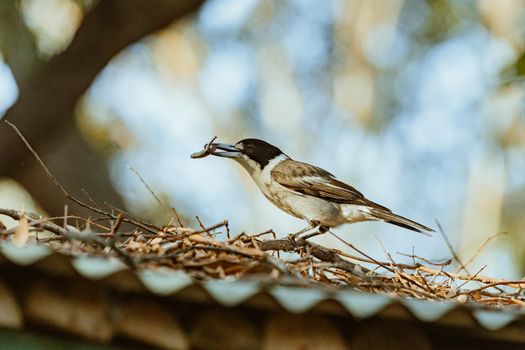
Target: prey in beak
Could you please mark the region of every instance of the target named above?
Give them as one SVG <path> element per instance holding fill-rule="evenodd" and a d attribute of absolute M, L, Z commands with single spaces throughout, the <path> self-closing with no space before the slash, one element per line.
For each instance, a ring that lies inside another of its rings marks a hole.
<path fill-rule="evenodd" d="M 234 145 L 227 144 L 221 143 L 213 143 L 215 137 L 212 141 L 204 145 L 203 150 L 191 154 L 191 158 L 203 158 L 209 155 L 213 155 L 221 157 L 232 158 L 241 158 L 242 156 L 241 150 Z"/>
<path fill-rule="evenodd" d="M 221 157 L 232 158 L 238 158 L 242 157 L 242 153 L 241 152 L 238 148 L 233 145 L 221 143 L 212 143 L 210 146 L 211 151 L 210 154 Z"/>

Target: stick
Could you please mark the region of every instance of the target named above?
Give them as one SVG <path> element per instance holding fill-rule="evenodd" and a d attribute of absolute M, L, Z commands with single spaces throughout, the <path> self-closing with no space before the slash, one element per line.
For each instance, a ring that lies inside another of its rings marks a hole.
<path fill-rule="evenodd" d="M 442 227 L 438 220 L 436 220 L 436 223 L 438 227 L 438 231 L 439 231 L 446 244 L 454 259 L 459 264 L 461 268 L 458 272 L 462 271 L 463 270 L 468 274 L 470 275 L 470 273 L 466 268 L 455 252 Z"/>
<path fill-rule="evenodd" d="M 10 122 L 6 120 L 5 121 L 18 135 L 43 169 L 54 184 L 59 188 L 66 198 L 72 201 L 81 206 L 99 214 L 107 216 L 113 219 L 117 218 L 115 215 L 104 211 L 98 208 L 88 204 L 78 199 L 70 194 L 59 182 L 56 178 L 47 167 L 36 152 L 15 125 Z M 124 221 L 128 222 L 147 230 L 152 232 L 156 232 L 151 229 L 140 223 L 128 218 L 125 218 Z"/>
<path fill-rule="evenodd" d="M 486 246 L 489 242 L 501 235 L 503 234 L 507 234 L 504 232 L 500 232 L 486 238 L 485 240 L 478 249 L 475 253 L 465 264 L 465 266 L 468 266 L 481 252 Z M 461 272 L 461 270 L 460 270 L 456 272 Z"/>
<path fill-rule="evenodd" d="M 138 171 L 134 169 L 131 165 L 127 165 L 128 169 L 129 169 L 136 175 L 139 180 L 146 188 L 149 192 L 154 198 L 162 209 L 169 213 L 169 210 L 160 199 L 153 190 L 138 172 Z"/>

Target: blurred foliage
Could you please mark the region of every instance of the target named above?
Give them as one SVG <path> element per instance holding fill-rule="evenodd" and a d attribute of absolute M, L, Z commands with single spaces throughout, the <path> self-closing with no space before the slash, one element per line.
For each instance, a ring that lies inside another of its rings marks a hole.
<path fill-rule="evenodd" d="M 515 61 L 503 70 L 502 69 L 501 78 L 502 82 L 506 85 L 515 83 L 522 82 L 522 80 L 525 75 L 525 51 Z"/>
<path fill-rule="evenodd" d="M 32 36 L 29 30 L 23 22 L 22 15 L 19 10 L 19 1 L 8 0 L 0 2 L 0 51 L 4 61 L 8 63 L 19 83 L 23 83 L 27 77 L 34 73 L 39 65 L 38 58 L 36 54 L 36 46 Z"/>
<path fill-rule="evenodd" d="M 322 165 L 392 207 L 431 223 L 438 216 L 450 230 L 461 254 L 468 257 L 484 239 L 499 230 L 507 230 L 516 244 L 500 243 L 500 252 L 509 251 L 525 266 L 525 246 L 523 242 L 525 202 L 525 91 L 522 79 L 525 74 L 525 4 L 519 0 L 395 0 L 285 1 L 209 0 L 196 18 L 180 21 L 130 47 L 110 63 L 78 105 L 78 125 L 100 152 L 110 159 L 115 183 L 133 210 L 164 222 L 165 216 L 156 214 L 154 201 L 126 165 L 131 163 L 154 189 L 189 219 L 199 212 L 206 221 L 230 216 L 244 229 L 267 228 L 266 220 L 287 220 L 276 215 L 243 176 L 238 178 L 233 165 L 190 163 L 186 156 L 213 135 L 232 141 L 248 135 L 260 137 L 285 146 L 290 155 Z M 26 0 L 0 2 L 0 48 L 17 79 L 66 48 L 81 20 L 95 0 Z M 33 8 L 49 9 L 55 6 L 57 11 L 37 11 Z M 216 166 L 212 178 L 208 166 Z"/>

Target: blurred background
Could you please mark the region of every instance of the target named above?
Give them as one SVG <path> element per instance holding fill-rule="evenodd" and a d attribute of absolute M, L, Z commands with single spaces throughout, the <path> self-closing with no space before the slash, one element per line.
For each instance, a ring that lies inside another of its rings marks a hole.
<path fill-rule="evenodd" d="M 236 0 L 178 1 L 50 0 L 0 1 L 0 116 L 16 124 L 64 186 L 76 196 L 106 208 L 118 207 L 159 224 L 168 224 L 171 214 L 161 208 L 134 172 L 133 168 L 166 204 L 177 209 L 186 224 L 197 227 L 196 214 L 207 226 L 228 218 L 233 232 L 257 233 L 272 228 L 281 235 L 301 230 L 306 224 L 280 211 L 264 198 L 241 167 L 231 161 L 210 157 L 193 161 L 189 156 L 216 135 L 219 141 L 232 143 L 247 137 L 258 137 L 276 145 L 295 159 L 319 165 L 393 211 L 435 228 L 438 219 L 460 258 L 468 261 L 488 237 L 505 232 L 490 242 L 469 267 L 474 272 L 487 265 L 482 274 L 508 278 L 521 278 L 525 269 L 525 88 L 522 77 L 525 73 L 525 3 L 521 0 L 424 1 L 420 0 L 298 0 L 276 1 Z M 48 178 L 11 129 L 3 123 L 0 127 L 0 207 L 63 215 L 66 199 Z M 386 258 L 380 243 L 400 261 L 408 259 L 394 253 L 412 253 L 437 260 L 451 255 L 439 232 L 430 238 L 383 223 L 361 223 L 336 229 L 338 234 L 380 260 Z M 325 245 L 346 249 L 338 241 L 327 235 L 315 239 Z M 69 203 L 69 212 L 88 214 Z"/>

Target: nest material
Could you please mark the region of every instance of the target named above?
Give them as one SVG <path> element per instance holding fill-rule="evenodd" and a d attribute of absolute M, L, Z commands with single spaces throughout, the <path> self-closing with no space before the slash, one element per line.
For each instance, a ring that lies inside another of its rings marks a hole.
<path fill-rule="evenodd" d="M 293 284 L 307 287 L 348 288 L 371 293 L 385 293 L 396 296 L 432 300 L 453 300 L 463 303 L 471 302 L 490 307 L 509 305 L 524 305 L 525 297 L 521 288 L 525 286 L 525 281 L 498 280 L 468 273 L 464 266 L 454 273 L 454 259 L 443 262 L 434 262 L 411 254 L 412 264 L 396 263 L 387 252 L 387 261 L 379 261 L 370 257 L 345 241 L 358 254 L 352 255 L 321 246 L 299 237 L 276 238 L 272 230 L 251 236 L 243 233 L 231 238 L 227 221 L 208 227 L 197 229 L 185 227 L 179 224 L 159 227 L 123 214 L 114 215 L 109 213 L 93 219 L 71 216 L 59 218 L 46 218 L 13 210 L 0 209 L 0 213 L 19 221 L 17 227 L 8 230 L 0 226 L 0 238 L 17 245 L 32 244 L 44 244 L 61 253 L 71 256 L 87 255 L 118 258 L 134 270 L 164 268 L 184 271 L 196 279 L 255 278 L 275 284 Z M 223 240 L 215 239 L 220 230 L 225 231 L 228 238 Z"/>
<path fill-rule="evenodd" d="M 197 279 L 247 278 L 251 277 L 277 284 L 294 284 L 312 288 L 321 286 L 334 289 L 348 288 L 371 293 L 384 293 L 397 296 L 439 301 L 451 300 L 463 303 L 475 303 L 486 307 L 521 306 L 525 304 L 524 281 L 513 281 L 496 279 L 480 276 L 481 271 L 471 274 L 453 251 L 440 227 L 453 258 L 444 262 L 434 262 L 413 254 L 408 256 L 413 260 L 411 264 L 398 263 L 385 251 L 387 261 L 376 260 L 347 242 L 336 236 L 343 243 L 358 254 L 352 255 L 315 244 L 303 238 L 276 239 L 273 230 L 254 235 L 243 233 L 231 238 L 227 221 L 206 228 L 199 220 L 200 229 L 184 228 L 174 208 L 173 213 L 177 223 L 159 227 L 137 219 L 123 212 L 116 214 L 103 210 L 94 203 L 89 204 L 73 196 L 60 184 L 16 126 L 6 121 L 18 135 L 52 181 L 67 199 L 93 212 L 98 218 L 86 218 L 68 215 L 58 218 L 47 218 L 14 210 L 0 209 L 0 215 L 6 215 L 18 221 L 18 226 L 8 230 L 0 221 L 0 240 L 11 241 L 14 245 L 44 244 L 59 252 L 73 257 L 85 254 L 120 259 L 132 269 L 144 269 L 165 268 L 184 271 Z M 201 158 L 213 153 L 213 138 L 201 152 L 193 154 L 193 158 Z M 136 171 L 132 169 L 163 208 L 162 202 Z M 219 240 L 215 238 L 218 229 L 226 230 L 227 240 Z M 494 236 L 485 241 L 478 252 L 491 240 Z M 285 252 L 288 257 L 283 259 L 279 254 Z M 41 232 L 46 232 L 47 237 L 42 238 Z"/>

